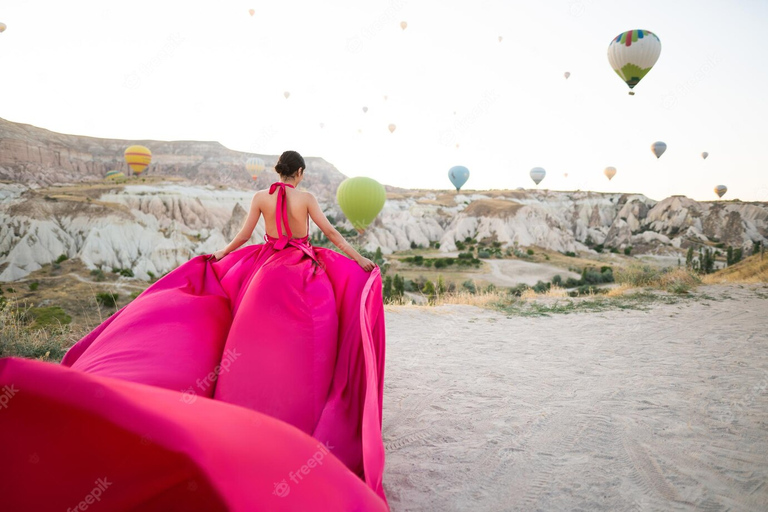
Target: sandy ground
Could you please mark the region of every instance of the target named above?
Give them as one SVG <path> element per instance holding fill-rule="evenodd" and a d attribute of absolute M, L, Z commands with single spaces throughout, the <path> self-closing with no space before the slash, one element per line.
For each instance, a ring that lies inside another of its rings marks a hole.
<path fill-rule="evenodd" d="M 387 307 L 387 357 L 383 425 L 387 462 L 384 484 L 393 510 L 465 511 L 530 510 L 630 511 L 635 510 L 728 511 L 768 510 L 768 287 L 742 286 L 699 287 L 696 298 L 652 306 L 649 311 L 627 310 L 519 318 L 470 306 Z"/>

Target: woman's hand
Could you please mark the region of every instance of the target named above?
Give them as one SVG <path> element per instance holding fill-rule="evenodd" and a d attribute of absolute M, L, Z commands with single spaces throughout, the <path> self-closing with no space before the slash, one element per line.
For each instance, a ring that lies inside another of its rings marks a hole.
<path fill-rule="evenodd" d="M 375 264 L 370 260 L 366 258 L 361 256 L 359 260 L 357 262 L 366 272 L 370 272 L 371 271 L 375 268 Z"/>
<path fill-rule="evenodd" d="M 225 256 L 226 256 L 226 253 L 223 251 L 225 250 L 220 250 L 215 252 L 210 256 L 217 261 L 218 261 Z"/>

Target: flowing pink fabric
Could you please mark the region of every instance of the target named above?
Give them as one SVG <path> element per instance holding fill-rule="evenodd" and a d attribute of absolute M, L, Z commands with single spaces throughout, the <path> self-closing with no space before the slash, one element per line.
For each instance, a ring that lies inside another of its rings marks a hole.
<path fill-rule="evenodd" d="M 0 394 L 11 395 L 0 409 L 0 444 L 4 462 L 0 467 L 0 492 L 4 508 L 38 510 L 73 507 L 96 492 L 103 510 L 387 510 L 382 483 L 384 460 L 381 426 L 385 331 L 379 269 L 366 273 L 353 261 L 330 250 L 311 247 L 306 238 L 293 239 L 287 221 L 286 196 L 283 184 L 274 184 L 269 193 L 277 192 L 278 238 L 265 236 L 265 244 L 246 246 L 217 261 L 200 255 L 164 276 L 73 346 L 59 365 L 11 358 L 0 360 Z M 281 216 L 287 233 L 280 230 Z"/>

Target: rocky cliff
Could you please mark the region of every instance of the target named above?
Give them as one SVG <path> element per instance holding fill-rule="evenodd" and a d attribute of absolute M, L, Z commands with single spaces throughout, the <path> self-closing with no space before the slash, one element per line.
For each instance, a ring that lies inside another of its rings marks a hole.
<path fill-rule="evenodd" d="M 153 149 L 153 166 L 146 176 L 162 176 L 166 179 L 130 180 L 123 184 L 106 182 L 101 178 L 107 169 L 121 168 L 122 152 L 129 142 L 58 134 L 0 120 L 0 265 L 0 281 L 15 281 L 61 256 L 80 259 L 90 268 L 130 268 L 139 279 L 163 274 L 196 255 L 210 253 L 225 246 L 241 226 L 254 190 L 273 181 L 270 174 L 254 184 L 244 170 L 245 154 L 226 149 L 218 143 L 137 141 Z M 419 190 L 410 191 L 388 187 L 388 199 L 381 214 L 357 242 L 370 251 L 380 247 L 386 253 L 440 241 L 442 251 L 456 250 L 455 242 L 469 237 L 497 241 L 504 246 L 536 246 L 557 251 L 590 252 L 598 244 L 619 249 L 632 245 L 634 254 L 678 254 L 691 244 L 716 242 L 748 248 L 754 241 L 768 241 L 768 204 L 733 201 L 698 202 L 678 195 L 656 202 L 642 195 L 536 190 L 495 191 L 464 193 Z M 345 176 L 321 158 L 308 158 L 309 177 L 301 185 L 317 194 L 327 214 L 343 221 L 343 216 L 335 202 L 335 189 Z M 264 233 L 260 223 L 251 240 L 258 244 Z M 267 165 L 274 164 L 276 156 L 263 155 Z"/>

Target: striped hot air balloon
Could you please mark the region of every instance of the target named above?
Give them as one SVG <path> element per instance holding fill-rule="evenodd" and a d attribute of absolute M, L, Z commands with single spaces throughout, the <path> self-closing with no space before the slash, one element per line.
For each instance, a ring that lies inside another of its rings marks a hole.
<path fill-rule="evenodd" d="M 264 160 L 258 157 L 252 157 L 247 159 L 246 164 L 246 171 L 251 175 L 252 179 L 256 180 L 260 172 L 264 171 L 266 167 Z"/>
<path fill-rule="evenodd" d="M 657 35 L 647 30 L 631 30 L 620 34 L 611 41 L 608 50 L 608 59 L 611 66 L 616 73 L 630 88 L 630 95 L 635 94 L 632 90 L 646 75 L 656 63 L 660 55 L 661 44 Z"/>
<path fill-rule="evenodd" d="M 151 161 L 151 151 L 146 147 L 139 145 L 134 145 L 127 148 L 124 154 L 126 162 L 133 172 L 134 174 L 138 175 L 144 172 L 148 167 Z"/>
<path fill-rule="evenodd" d="M 110 170 L 105 174 L 105 178 L 108 179 L 112 179 L 114 180 L 125 177 L 124 173 L 118 170 Z"/>

